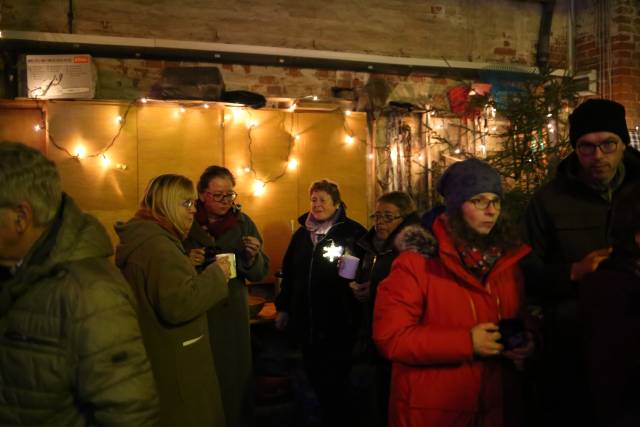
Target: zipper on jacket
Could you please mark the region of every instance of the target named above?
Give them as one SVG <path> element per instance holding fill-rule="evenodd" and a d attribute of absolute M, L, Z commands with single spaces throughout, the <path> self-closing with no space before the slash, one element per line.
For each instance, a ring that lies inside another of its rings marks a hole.
<path fill-rule="evenodd" d="M 330 233 L 338 224 L 342 224 L 342 222 L 337 222 L 328 229 L 326 234 L 313 246 L 309 269 L 307 288 L 308 289 L 309 321 L 309 343 L 313 343 L 314 339 L 313 338 L 313 313 L 312 300 L 311 296 L 312 294 L 311 289 L 313 266 L 317 248 L 325 239 L 327 239 Z M 311 240 L 311 236 L 309 235 L 309 236 Z M 313 245 L 313 239 L 312 242 Z"/>

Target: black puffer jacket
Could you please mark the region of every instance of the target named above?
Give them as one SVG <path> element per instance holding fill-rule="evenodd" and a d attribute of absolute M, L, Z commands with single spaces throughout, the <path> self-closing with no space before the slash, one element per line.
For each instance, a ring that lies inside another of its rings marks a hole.
<path fill-rule="evenodd" d="M 62 206 L 53 226 L 36 244 L 14 276 L 1 284 L 3 297 L 0 303 L 0 426 L 55 426 L 76 427 L 93 425 L 106 426 L 154 426 L 158 424 L 158 401 L 150 365 L 145 352 L 129 286 L 108 258 L 113 252 L 110 241 L 104 229 L 96 219 L 80 212 L 70 198 L 64 196 Z"/>
<path fill-rule="evenodd" d="M 301 226 L 293 235 L 283 260 L 281 291 L 276 301 L 277 310 L 290 314 L 288 328 L 301 343 L 328 344 L 349 344 L 353 342 L 360 311 L 359 304 L 348 285 L 350 281 L 338 276 L 337 257 L 332 260 L 325 255 L 329 247 L 341 247 L 344 253 L 353 254 L 356 242 L 366 233 L 366 229 L 356 222 L 346 217 L 344 211 L 340 210 L 339 216 L 330 230 L 314 247 L 309 232 L 304 226 L 308 213 L 301 216 L 298 220 Z"/>

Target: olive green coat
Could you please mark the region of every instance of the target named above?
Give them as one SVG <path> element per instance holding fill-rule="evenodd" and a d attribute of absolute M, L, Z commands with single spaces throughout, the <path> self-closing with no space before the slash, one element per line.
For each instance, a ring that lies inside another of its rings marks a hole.
<path fill-rule="evenodd" d="M 158 426 L 158 400 L 150 365 L 146 355 L 134 307 L 135 301 L 130 288 L 120 273 L 109 260 L 113 252 L 110 240 L 101 224 L 93 217 L 80 211 L 69 197 L 63 196 L 62 205 L 54 222 L 33 247 L 13 276 L 0 283 L 2 294 L 0 301 L 0 426 L 50 426 L 81 427 L 97 425 L 104 426 Z"/>
<path fill-rule="evenodd" d="M 262 238 L 252 220 L 243 213 L 239 213 L 239 220 L 236 225 L 214 241 L 213 237 L 195 221 L 188 237 L 184 244 L 186 249 L 206 247 L 210 247 L 217 253 L 232 252 L 236 254 L 237 268 L 237 277 L 229 281 L 229 296 L 209 310 L 208 317 L 212 348 L 219 379 L 228 427 L 244 427 L 252 424 L 252 397 L 250 393 L 252 377 L 252 359 L 249 321 L 247 280 L 254 281 L 262 280 L 266 276 L 269 266 L 269 259 L 261 250 L 257 255 L 252 265 L 246 265 L 242 236 L 255 236 L 262 244 Z"/>
<path fill-rule="evenodd" d="M 172 427 L 221 427 L 226 425 L 215 366 L 212 357 L 206 318 L 207 310 L 228 296 L 228 289 L 224 274 L 218 266 L 213 265 L 198 274 L 187 256 L 179 239 L 152 221 L 135 218 L 126 223 L 118 223 L 115 227 L 121 241 L 116 250 L 116 262 L 133 288 L 139 303 L 139 317 L 144 340 L 156 380 L 160 399 L 161 426 Z"/>

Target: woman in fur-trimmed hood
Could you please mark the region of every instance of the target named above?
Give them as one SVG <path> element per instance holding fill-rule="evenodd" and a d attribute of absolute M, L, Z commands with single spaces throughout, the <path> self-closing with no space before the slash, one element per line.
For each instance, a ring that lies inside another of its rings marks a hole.
<path fill-rule="evenodd" d="M 374 313 L 373 337 L 381 352 L 393 362 L 389 412 L 389 426 L 477 426 L 496 427 L 518 425 L 518 420 L 511 419 L 514 408 L 504 402 L 504 397 L 515 393 L 504 389 L 504 383 L 509 380 L 509 372 L 533 352 L 533 338 L 518 321 L 513 322 L 521 328 L 512 337 L 501 337 L 498 324 L 502 319 L 523 319 L 523 281 L 517 262 L 531 250 L 517 241 L 500 212 L 503 193 L 499 176 L 489 165 L 476 159 L 470 159 L 454 164 L 445 171 L 438 185 L 438 191 L 445 198 L 446 211 L 437 217 L 432 227 L 437 245 L 426 230 L 417 225 L 408 227 L 396 238 L 396 244 L 402 252 L 394 262 L 390 275 L 379 286 Z"/>

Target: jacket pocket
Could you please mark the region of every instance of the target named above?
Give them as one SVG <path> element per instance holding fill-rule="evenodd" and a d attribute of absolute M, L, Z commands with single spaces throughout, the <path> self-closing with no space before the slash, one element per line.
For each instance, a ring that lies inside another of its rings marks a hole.
<path fill-rule="evenodd" d="M 408 367 L 406 372 L 408 383 L 408 404 L 412 407 L 445 410 L 453 410 L 476 411 L 478 407 L 478 401 L 480 389 L 481 366 L 475 363 L 451 366 L 417 367 Z"/>

